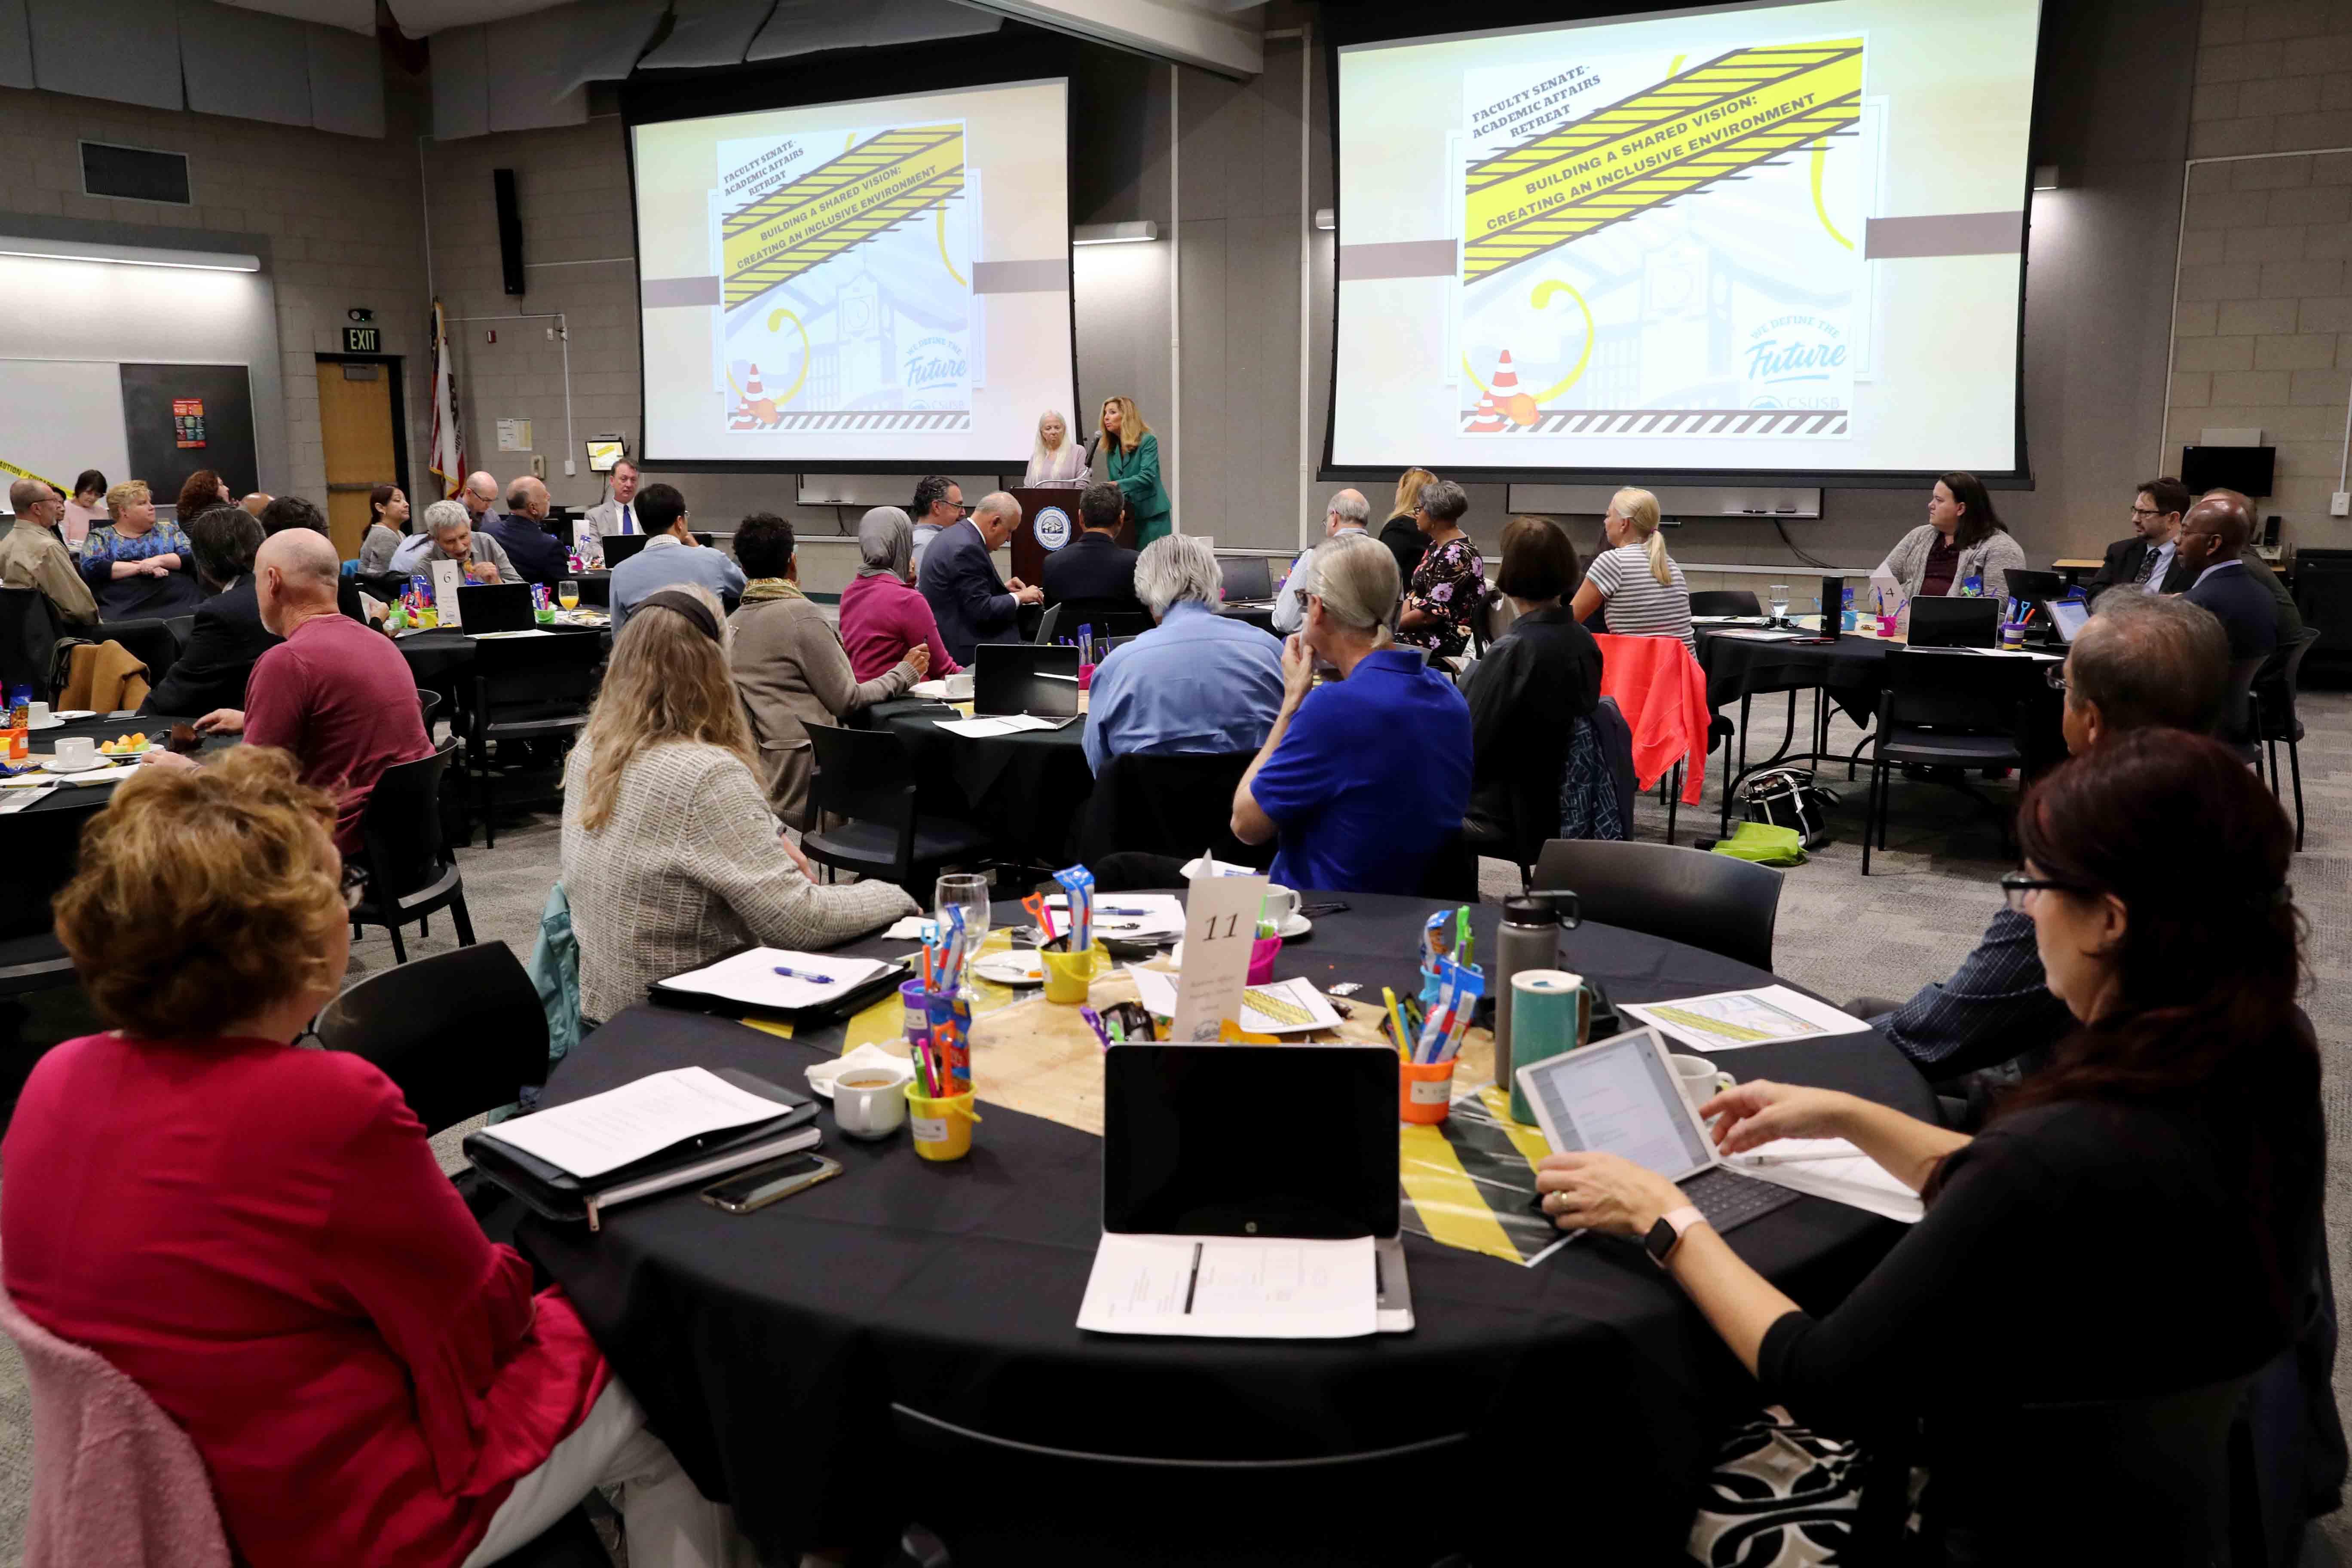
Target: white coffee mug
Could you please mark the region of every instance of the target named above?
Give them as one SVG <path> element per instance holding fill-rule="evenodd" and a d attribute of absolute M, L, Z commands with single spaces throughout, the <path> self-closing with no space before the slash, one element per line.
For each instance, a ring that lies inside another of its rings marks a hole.
<path fill-rule="evenodd" d="M 90 764 L 96 760 L 96 741 L 89 736 L 60 738 L 56 744 L 56 756 L 59 763 L 77 767 Z"/>
<path fill-rule="evenodd" d="M 1717 1094 L 1735 1087 L 1737 1079 L 1706 1058 L 1673 1053 L 1669 1058 L 1675 1069 L 1680 1089 L 1694 1110 L 1702 1107 Z"/>
<path fill-rule="evenodd" d="M 878 1139 L 895 1132 L 906 1119 L 905 1086 L 910 1077 L 906 1070 L 877 1066 L 859 1066 L 839 1075 L 833 1082 L 835 1121 L 844 1133 L 864 1139 Z"/>
<path fill-rule="evenodd" d="M 44 701 L 33 701 L 28 704 L 28 722 L 33 728 L 45 727 L 49 723 L 51 711 L 50 705 Z"/>
<path fill-rule="evenodd" d="M 1297 915 L 1300 906 L 1300 895 L 1297 889 L 1277 884 L 1269 884 L 1263 899 L 1265 916 L 1280 928 L 1287 927 Z"/>
<path fill-rule="evenodd" d="M 948 699 L 952 701 L 968 700 L 973 699 L 975 678 L 971 672 L 959 672 L 945 678 L 945 688 Z"/>

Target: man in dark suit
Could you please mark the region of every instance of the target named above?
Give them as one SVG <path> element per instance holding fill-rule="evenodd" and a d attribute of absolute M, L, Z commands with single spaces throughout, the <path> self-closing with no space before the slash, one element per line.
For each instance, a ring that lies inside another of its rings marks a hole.
<path fill-rule="evenodd" d="M 2241 557 L 2254 525 L 2251 502 L 2239 492 L 2217 489 L 2198 500 L 2189 510 L 2178 538 L 2179 551 L 2196 575 L 2184 596 L 2214 615 L 2226 632 L 2232 663 L 2268 656 L 2279 641 L 2278 618 L 2269 588 L 2255 580 Z"/>
<path fill-rule="evenodd" d="M 2180 558 L 2176 541 L 2189 499 L 2186 487 L 2176 479 L 2166 477 L 2142 482 L 2131 510 L 2135 534 L 2106 546 L 2102 565 L 2087 584 L 2090 598 L 2117 585 L 2137 585 L 2148 594 L 2177 594 L 2185 592 L 2195 575 Z"/>
<path fill-rule="evenodd" d="M 508 513 L 487 521 L 483 530 L 499 541 L 524 582 L 552 586 L 568 574 L 568 557 L 564 546 L 544 528 L 551 507 L 550 495 L 544 484 L 533 476 L 517 478 L 507 489 Z"/>
<path fill-rule="evenodd" d="M 949 526 L 932 539 L 919 567 L 918 586 L 932 610 L 943 646 L 960 665 L 971 663 L 980 642 L 1018 640 L 1018 607 L 1042 602 L 1043 589 L 1000 577 L 989 555 L 1008 542 L 1023 516 L 1017 500 L 1001 490 L 987 495 L 970 517 Z"/>
<path fill-rule="evenodd" d="M 1142 616 L 1146 613 L 1134 590 L 1134 574 L 1138 552 L 1117 543 L 1116 532 L 1123 512 L 1124 496 L 1118 485 L 1105 483 L 1089 486 L 1079 497 L 1078 508 L 1083 531 L 1075 541 L 1046 557 L 1041 574 L 1045 604 L 1048 606 L 1075 600 L 1095 607 Z"/>

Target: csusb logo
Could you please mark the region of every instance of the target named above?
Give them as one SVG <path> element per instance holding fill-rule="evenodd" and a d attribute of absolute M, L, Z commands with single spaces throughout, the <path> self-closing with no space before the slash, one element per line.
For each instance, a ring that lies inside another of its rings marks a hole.
<path fill-rule="evenodd" d="M 1040 510 L 1032 524 L 1033 535 L 1040 545 L 1049 552 L 1057 551 L 1068 543 L 1072 536 L 1072 521 L 1068 513 L 1059 506 L 1047 506 Z"/>
<path fill-rule="evenodd" d="M 1838 326 L 1810 314 L 1790 312 L 1756 327 L 1742 352 L 1744 379 L 1748 387 L 1747 406 L 1754 408 L 1835 408 L 1844 406 L 1849 381 L 1849 346 Z"/>
<path fill-rule="evenodd" d="M 903 382 L 911 396 L 919 399 L 923 395 L 935 393 L 958 394 L 967 374 L 967 361 L 962 344 L 945 337 L 933 335 L 919 340 L 908 348 L 904 358 Z"/>

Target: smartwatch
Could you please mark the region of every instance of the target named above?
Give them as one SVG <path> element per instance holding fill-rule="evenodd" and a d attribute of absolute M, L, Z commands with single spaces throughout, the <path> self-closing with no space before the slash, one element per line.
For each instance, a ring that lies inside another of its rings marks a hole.
<path fill-rule="evenodd" d="M 1706 1223 L 1705 1215 L 1696 1206 L 1685 1205 L 1664 1215 L 1655 1222 L 1643 1238 L 1643 1247 L 1654 1262 L 1663 1269 L 1684 1235 L 1691 1226 Z"/>

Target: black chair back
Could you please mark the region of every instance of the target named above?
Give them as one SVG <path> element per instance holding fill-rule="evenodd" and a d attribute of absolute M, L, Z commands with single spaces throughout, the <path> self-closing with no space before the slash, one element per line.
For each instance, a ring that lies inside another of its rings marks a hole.
<path fill-rule="evenodd" d="M 2001 683 L 1987 678 L 2001 662 L 1957 652 L 1890 647 L 1883 663 L 1878 735 L 1883 745 L 1894 726 L 1925 726 L 1956 731 L 2014 733 L 2020 725 L 2020 707 L 2013 694 L 2000 691 Z"/>
<path fill-rule="evenodd" d="M 166 618 L 164 623 L 180 647 L 184 649 L 192 636 L 194 616 L 191 613 Z"/>
<path fill-rule="evenodd" d="M 429 739 L 442 700 L 440 693 L 418 689 L 416 692 L 420 710 L 420 717 Z"/>
<path fill-rule="evenodd" d="M 1774 929 L 1783 880 L 1780 871 L 1727 856 L 1649 842 L 1555 839 L 1543 846 L 1531 881 L 1532 891 L 1575 891 L 1584 919 L 1687 943 L 1768 972 L 1771 968 Z"/>
<path fill-rule="evenodd" d="M 60 635 L 56 616 L 47 597 L 35 588 L 0 587 L 0 700 L 20 686 L 29 686 L 41 701 L 54 698 L 50 677 L 55 647 Z"/>
<path fill-rule="evenodd" d="M 178 659 L 182 645 L 166 620 L 159 618 L 140 618 L 101 622 L 94 628 L 79 634 L 97 643 L 115 641 L 145 666 L 145 678 L 151 687 L 161 685 Z"/>
<path fill-rule="evenodd" d="M 1992 647 L 1998 643 L 2000 601 L 1990 598 L 1921 596 L 1910 601 L 1906 642 L 1912 647 Z"/>
<path fill-rule="evenodd" d="M 2255 737 L 2252 695 L 2254 682 L 2270 656 L 2265 655 L 2232 661 L 2221 720 L 2217 737 L 2244 753 L 2252 752 Z"/>
<path fill-rule="evenodd" d="M 2271 740 L 2300 739 L 2297 708 L 2300 672 L 2307 654 L 2323 635 L 2318 627 L 2307 627 L 2295 641 L 2281 645 L 2265 663 L 2256 679 L 2253 689 L 2258 703 L 2257 718 L 2262 738 Z"/>
<path fill-rule="evenodd" d="M 1460 902 L 1475 902 L 1480 897 L 1478 857 L 1467 836 L 1458 826 L 1428 856 L 1416 893 L 1417 897 Z"/>
<path fill-rule="evenodd" d="M 492 941 L 420 959 L 364 980 L 346 990 L 320 1014 L 316 1031 L 325 1048 L 356 1053 L 375 1064 L 400 1088 L 413 1112 L 428 1131 L 437 1131 L 516 1100 L 521 1087 L 544 1083 L 549 1044 L 545 1015 L 531 978 L 503 942 Z"/>
<path fill-rule="evenodd" d="M 1695 591 L 1690 594 L 1690 613 L 1694 616 L 1758 616 L 1764 612 L 1754 592 L 1744 590 L 1718 590 L 1715 591 Z"/>
<path fill-rule="evenodd" d="M 397 900 L 441 881 L 455 863 L 442 833 L 441 781 L 458 742 L 451 736 L 428 756 L 384 768 L 371 791 L 362 816 L 361 835 L 369 867 L 368 897 L 389 918 L 394 918 Z"/>
<path fill-rule="evenodd" d="M 478 725 L 492 725 L 513 719 L 541 720 L 566 711 L 583 716 L 595 690 L 598 670 L 604 659 L 603 639 L 593 633 L 581 632 L 534 637 L 477 639 L 474 644 L 475 719 Z"/>
<path fill-rule="evenodd" d="M 829 815 L 883 826 L 897 831 L 896 879 L 903 880 L 911 869 L 916 816 L 917 784 L 911 763 L 897 736 L 887 731 L 860 731 L 813 724 L 804 726 L 812 742 L 815 770 L 810 784 L 810 823 L 822 825 Z"/>
<path fill-rule="evenodd" d="M 1263 869 L 1271 864 L 1276 845 L 1244 846 L 1231 832 L 1232 802 L 1241 778 L 1255 756 L 1255 751 L 1212 753 L 1112 756 L 1097 778 L 1080 832 L 1076 852 L 1079 861 L 1089 865 L 1113 853 L 1127 851 L 1174 856 L 1188 860 L 1206 848 L 1215 858 Z"/>

